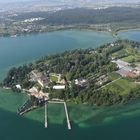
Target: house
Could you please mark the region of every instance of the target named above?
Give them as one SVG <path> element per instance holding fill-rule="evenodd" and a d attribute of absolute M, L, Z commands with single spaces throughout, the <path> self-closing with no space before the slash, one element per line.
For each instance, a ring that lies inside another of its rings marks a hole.
<path fill-rule="evenodd" d="M 17 84 L 19 85 L 16 85 L 16 88 L 21 90 L 21 85 Z"/>
<path fill-rule="evenodd" d="M 41 76 L 38 80 L 38 82 L 42 87 L 49 84 L 50 82 L 49 78 L 45 76 Z"/>
<path fill-rule="evenodd" d="M 110 46 L 113 47 L 116 45 L 113 43 L 111 43 Z"/>
<path fill-rule="evenodd" d="M 127 72 L 125 75 L 125 77 L 129 77 L 133 78 L 137 77 L 137 74 L 133 72 Z"/>
<path fill-rule="evenodd" d="M 79 79 L 75 79 L 75 84 L 81 86 L 85 86 L 87 84 L 87 80 L 83 78 L 77 78 Z"/>
<path fill-rule="evenodd" d="M 63 84 L 65 85 L 66 83 L 65 79 L 63 79 L 58 83 Z"/>
<path fill-rule="evenodd" d="M 31 87 L 33 88 L 29 89 L 29 92 L 32 93 L 38 93 L 38 89 L 35 87 Z"/>
<path fill-rule="evenodd" d="M 135 72 L 124 69 L 121 69 L 116 72 L 121 75 L 123 77 L 129 77 L 133 78 L 137 76 L 137 74 Z"/>
<path fill-rule="evenodd" d="M 140 66 L 137 66 L 134 70 L 134 72 L 138 75 L 140 75 Z"/>

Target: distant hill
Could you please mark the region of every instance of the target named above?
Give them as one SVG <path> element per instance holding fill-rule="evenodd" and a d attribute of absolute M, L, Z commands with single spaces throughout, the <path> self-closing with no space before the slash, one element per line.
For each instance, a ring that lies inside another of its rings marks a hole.
<path fill-rule="evenodd" d="M 45 1 L 47 3 L 49 2 L 50 4 L 50 2 L 56 4 L 61 3 L 71 3 L 69 4 L 73 3 L 77 2 L 76 1 L 80 3 L 96 3 L 100 2 L 107 3 L 131 3 L 140 2 L 140 0 L 75 0 L 77 1 L 73 0 L 66 0 L 68 1 L 64 0 L 46 0 Z M 42 0 L 3 0 L 5 1 L 0 1 L 0 3 L 8 3 L 11 2 L 9 3 L 14 2 L 29 2 L 34 1 L 41 2 L 45 0 Z"/>
<path fill-rule="evenodd" d="M 96 9 L 79 8 L 73 9 L 63 10 L 51 13 L 45 12 L 38 12 L 22 13 L 12 19 L 19 20 L 23 20 L 28 18 L 37 17 L 41 17 L 46 18 L 43 20 L 38 22 L 41 24 L 46 24 L 60 25 L 65 24 L 63 25 L 74 24 L 97 24 L 114 23 L 118 22 L 133 23 L 140 23 L 140 13 L 139 15 L 140 8 L 135 8 L 117 7 L 113 7 L 111 8 L 104 9 L 100 9 L 94 10 Z"/>
<path fill-rule="evenodd" d="M 140 0 L 6 0 L 4 1 L 0 0 L 0 9 L 2 9 L 4 11 L 24 12 L 30 12 L 47 11 L 54 11 L 67 9 L 76 8 L 92 8 L 90 9 L 102 8 L 115 7 L 113 6 L 120 7 L 140 7 Z"/>

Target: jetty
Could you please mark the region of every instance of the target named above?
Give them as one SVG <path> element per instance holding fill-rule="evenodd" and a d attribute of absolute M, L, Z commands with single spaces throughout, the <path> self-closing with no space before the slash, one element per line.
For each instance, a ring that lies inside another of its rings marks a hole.
<path fill-rule="evenodd" d="M 62 101 L 57 101 L 53 100 L 55 101 L 51 100 L 53 101 L 48 101 L 48 103 L 62 104 L 64 104 L 65 114 L 66 112 L 67 125 L 68 129 L 71 130 L 71 125 L 70 121 L 67 107 L 66 102 Z"/>
<path fill-rule="evenodd" d="M 30 110 L 34 110 L 33 109 L 37 108 L 37 106 L 31 104 L 30 100 L 26 100 L 28 101 L 25 101 L 23 105 L 19 108 L 18 107 L 18 112 L 16 112 L 20 115 L 22 115 L 30 111 Z"/>
<path fill-rule="evenodd" d="M 68 129 L 71 130 L 71 126 L 69 117 L 67 107 L 66 102 L 64 102 L 64 106 L 66 115 L 67 121 Z"/>
<path fill-rule="evenodd" d="M 47 113 L 48 112 L 47 109 L 47 103 L 45 101 L 45 128 L 49 127 L 48 126 L 48 124 L 47 119 L 48 121 L 47 116 L 48 116 Z"/>

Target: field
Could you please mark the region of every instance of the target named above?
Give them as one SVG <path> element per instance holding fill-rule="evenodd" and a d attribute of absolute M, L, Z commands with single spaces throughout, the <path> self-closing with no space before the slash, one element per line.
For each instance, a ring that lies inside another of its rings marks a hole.
<path fill-rule="evenodd" d="M 140 54 L 137 49 L 131 47 L 130 44 L 124 43 L 123 46 L 124 44 L 125 48 L 116 52 L 112 54 L 112 57 L 116 58 L 120 58 L 124 61 L 129 63 L 133 63 L 138 62 L 140 61 Z"/>
<path fill-rule="evenodd" d="M 113 72 L 108 75 L 108 79 L 112 81 L 117 79 L 121 77 L 118 73 L 114 72 Z"/>
<path fill-rule="evenodd" d="M 139 87 L 139 85 L 127 79 L 123 78 L 121 79 L 116 81 L 109 85 L 104 88 L 105 90 L 110 91 L 114 93 L 122 95 L 127 94 L 129 94 L 131 90 L 137 87 L 138 85 Z"/>
<path fill-rule="evenodd" d="M 135 62 L 139 62 L 140 60 L 140 56 L 136 54 L 134 55 L 130 55 L 127 57 L 122 58 L 123 61 L 130 63 Z"/>

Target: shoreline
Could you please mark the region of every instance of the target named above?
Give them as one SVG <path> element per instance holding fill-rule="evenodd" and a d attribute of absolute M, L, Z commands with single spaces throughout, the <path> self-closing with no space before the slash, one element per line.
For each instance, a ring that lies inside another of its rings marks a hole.
<path fill-rule="evenodd" d="M 121 32 L 128 32 L 129 30 L 132 31 L 140 31 L 140 28 L 133 28 L 129 29 L 126 29 L 117 31 L 117 34 Z"/>
<path fill-rule="evenodd" d="M 101 30 L 94 28 L 87 27 L 83 27 L 83 28 L 79 26 L 80 27 L 76 26 L 78 27 L 66 27 L 58 29 L 51 29 L 47 31 L 38 32 L 24 33 L 16 34 L 16 35 L 15 37 L 11 37 L 14 35 L 0 36 L 0 40 L 2 38 L 14 38 L 21 37 L 25 36 L 26 38 L 26 36 L 35 35 L 45 34 L 50 33 L 62 31 L 71 31 L 75 30 L 80 31 L 88 31 L 102 33 L 107 33 L 111 35 L 111 36 L 115 38 L 120 36 L 117 35 L 121 32 L 126 32 L 130 30 L 134 31 L 136 30 L 140 31 L 140 27 L 129 28 L 129 27 L 126 29 L 118 29 L 115 31 L 109 31 L 105 29 L 101 29 Z"/>
<path fill-rule="evenodd" d="M 69 28 L 71 29 L 67 28 L 63 28 L 65 29 L 58 29 L 50 31 L 39 32 L 33 33 L 21 34 L 17 34 L 16 37 L 12 37 L 12 35 L 2 36 L 0 36 L 0 40 L 2 38 L 11 38 L 24 37 L 32 35 L 38 35 L 51 33 L 55 32 L 64 31 L 75 31 L 73 30 L 82 31 L 88 31 L 102 33 L 107 33 L 111 35 L 112 36 L 113 36 L 111 32 L 104 30 L 101 31 L 92 29 L 85 28 L 79 29 L 81 28 Z"/>

